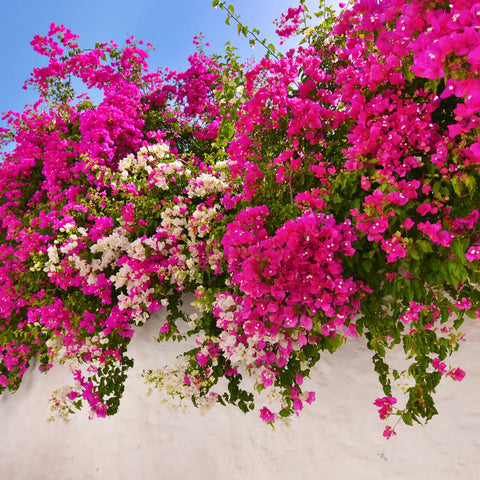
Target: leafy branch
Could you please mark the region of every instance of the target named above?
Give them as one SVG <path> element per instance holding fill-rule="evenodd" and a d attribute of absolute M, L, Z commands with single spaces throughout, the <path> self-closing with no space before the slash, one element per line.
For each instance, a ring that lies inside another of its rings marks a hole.
<path fill-rule="evenodd" d="M 249 43 L 252 48 L 258 43 L 264 47 L 267 51 L 266 58 L 273 57 L 277 60 L 279 60 L 279 56 L 275 52 L 275 47 L 272 43 L 268 43 L 266 38 L 262 39 L 259 38 L 260 31 L 255 28 L 251 29 L 240 21 L 240 16 L 236 14 L 233 5 L 230 4 L 227 6 L 225 1 L 213 0 L 211 5 L 215 8 L 220 8 L 227 13 L 227 17 L 224 22 L 228 25 L 230 25 L 230 19 L 237 23 L 237 31 L 239 35 L 242 34 L 246 38 L 250 35 Z"/>

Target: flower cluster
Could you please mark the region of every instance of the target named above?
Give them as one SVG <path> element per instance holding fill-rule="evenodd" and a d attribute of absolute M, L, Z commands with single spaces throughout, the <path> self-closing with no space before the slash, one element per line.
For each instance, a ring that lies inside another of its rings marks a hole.
<path fill-rule="evenodd" d="M 276 22 L 278 26 L 276 30 L 277 35 L 283 40 L 288 38 L 297 31 L 301 23 L 300 16 L 305 10 L 304 5 L 300 5 L 296 8 L 289 8 L 287 12 L 282 14 L 281 19 Z"/>

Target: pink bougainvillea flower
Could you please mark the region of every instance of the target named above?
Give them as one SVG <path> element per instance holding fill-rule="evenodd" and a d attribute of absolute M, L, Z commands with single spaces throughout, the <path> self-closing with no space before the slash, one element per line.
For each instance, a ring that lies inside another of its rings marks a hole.
<path fill-rule="evenodd" d="M 480 245 L 476 245 L 469 248 L 465 255 L 466 259 L 471 262 L 475 261 L 480 259 Z"/>
<path fill-rule="evenodd" d="M 384 397 L 382 398 L 377 398 L 373 404 L 378 407 L 381 407 L 378 411 L 380 419 L 385 419 L 391 414 L 392 410 L 392 406 L 396 404 L 398 400 L 394 397 Z"/>
<path fill-rule="evenodd" d="M 455 302 L 454 305 L 461 310 L 468 310 L 473 307 L 471 306 L 473 305 L 472 301 L 466 298 L 467 297 L 462 297 L 461 301 L 459 302 Z"/>
<path fill-rule="evenodd" d="M 78 394 L 76 391 L 72 391 L 68 394 L 68 398 L 71 400 L 75 400 L 77 398 Z"/>
<path fill-rule="evenodd" d="M 273 422 L 275 419 L 275 414 L 268 409 L 267 407 L 263 407 L 260 411 L 260 418 L 264 421 L 268 423 L 269 422 Z"/>
<path fill-rule="evenodd" d="M 454 380 L 458 381 L 462 381 L 465 376 L 466 376 L 466 372 L 460 368 L 456 368 L 456 369 L 449 372 L 449 374 Z"/>
<path fill-rule="evenodd" d="M 308 395 L 306 399 L 307 404 L 311 404 L 315 401 L 316 397 L 316 396 L 315 392 L 311 391 L 307 393 L 309 394 Z"/>
<path fill-rule="evenodd" d="M 160 329 L 160 333 L 168 333 L 170 329 L 170 324 L 167 322 L 165 322 Z"/>
<path fill-rule="evenodd" d="M 393 435 L 396 435 L 396 433 L 394 429 L 390 426 L 386 426 L 384 430 L 383 435 L 386 439 L 390 439 Z"/>
<path fill-rule="evenodd" d="M 410 218 L 406 218 L 403 224 L 404 228 L 408 230 L 412 228 L 414 224 L 414 221 Z"/>
<path fill-rule="evenodd" d="M 434 367 L 435 368 L 441 373 L 446 373 L 446 365 L 443 361 L 442 363 L 439 358 L 436 358 L 432 360 L 432 363 Z"/>
<path fill-rule="evenodd" d="M 198 363 L 201 367 L 206 367 L 210 359 L 209 355 L 205 354 L 201 352 L 199 352 L 196 354 L 196 358 Z"/>

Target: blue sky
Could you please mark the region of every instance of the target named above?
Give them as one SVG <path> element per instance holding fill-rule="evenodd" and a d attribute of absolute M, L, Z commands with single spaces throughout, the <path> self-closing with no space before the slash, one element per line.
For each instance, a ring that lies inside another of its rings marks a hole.
<path fill-rule="evenodd" d="M 262 48 L 250 49 L 247 39 L 238 36 L 235 27 L 225 25 L 225 13 L 211 6 L 211 0 L 79 0 L 75 1 L 57 0 L 34 0 L 12 1 L 3 1 L 0 22 L 0 36 L 1 44 L 0 59 L 3 70 L 0 82 L 0 113 L 9 110 L 20 111 L 26 103 L 34 103 L 36 96 L 33 92 L 25 92 L 22 88 L 23 83 L 34 67 L 45 64 L 43 58 L 31 50 L 30 42 L 35 34 L 47 34 L 51 22 L 64 25 L 80 36 L 79 45 L 86 48 L 92 47 L 94 43 L 113 40 L 121 45 L 131 35 L 153 44 L 156 50 L 151 53 L 150 65 L 152 70 L 163 67 L 179 70 L 186 68 L 188 55 L 194 52 L 193 37 L 202 31 L 210 45 L 206 52 L 222 52 L 224 43 L 230 39 L 239 49 L 239 53 L 245 57 L 252 55 L 262 57 Z M 250 27 L 258 27 L 264 36 L 276 43 L 273 20 L 289 7 L 298 5 L 297 0 L 231 0 L 237 13 L 241 15 L 242 21 Z M 319 3 L 315 0 L 308 0 L 307 5 L 313 10 Z"/>

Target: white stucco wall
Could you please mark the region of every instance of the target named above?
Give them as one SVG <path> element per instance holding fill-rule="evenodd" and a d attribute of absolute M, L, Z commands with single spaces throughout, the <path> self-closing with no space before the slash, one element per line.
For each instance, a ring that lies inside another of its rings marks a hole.
<path fill-rule="evenodd" d="M 398 436 L 386 441 L 382 436 L 383 426 L 372 403 L 375 398 L 383 395 L 378 385 L 369 354 L 361 338 L 349 343 L 334 355 L 325 354 L 312 380 L 312 387 L 317 393 L 317 401 L 288 427 L 280 426 L 274 432 L 253 415 L 245 415 L 233 408 L 216 407 L 209 415 L 203 417 L 192 407 L 186 414 L 166 409 L 155 393 L 148 397 L 140 375 L 142 369 L 163 365 L 179 345 L 159 345 L 153 339 L 162 321 L 156 317 L 138 332 L 131 346 L 136 365 L 129 378 L 120 411 L 116 416 L 102 420 L 88 420 L 87 412 L 75 415 L 68 424 L 46 422 L 50 414 L 48 399 L 50 392 L 70 380 L 69 373 L 57 366 L 45 376 L 36 371 L 28 372 L 19 391 L 15 395 L 5 394 L 0 397 L 0 479 L 122 480 L 163 479 L 215 480 L 220 479 L 308 479 L 363 480 L 407 479 L 466 480 L 480 479 L 480 320 L 464 326 L 467 340 L 454 358 L 454 364 L 467 370 L 467 377 L 460 383 L 445 379 L 438 389 L 437 406 L 440 413 L 427 427 L 398 427 Z"/>

